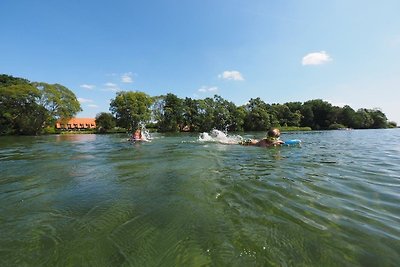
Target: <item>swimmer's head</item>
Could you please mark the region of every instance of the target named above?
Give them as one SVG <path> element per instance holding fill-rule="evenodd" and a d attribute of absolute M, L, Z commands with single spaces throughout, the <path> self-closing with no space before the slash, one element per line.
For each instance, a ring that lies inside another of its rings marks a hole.
<path fill-rule="evenodd" d="M 270 137 L 276 138 L 280 137 L 280 130 L 276 128 L 272 128 L 267 132 L 267 136 Z"/>

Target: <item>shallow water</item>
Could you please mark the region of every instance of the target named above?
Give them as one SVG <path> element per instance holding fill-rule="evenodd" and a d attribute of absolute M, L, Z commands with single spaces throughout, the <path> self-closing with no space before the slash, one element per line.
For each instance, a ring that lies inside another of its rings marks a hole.
<path fill-rule="evenodd" d="M 132 144 L 126 141 L 127 135 L 72 135 L 33 137 L 0 137 L 0 266 L 7 266 L 396 266 L 400 260 L 400 129 L 362 130 L 295 133 L 283 133 L 281 139 L 302 139 L 302 146 L 271 148 L 250 147 L 199 141 L 197 134 L 155 134 L 152 142 Z M 250 134 L 246 137 L 261 137 L 262 133 Z"/>

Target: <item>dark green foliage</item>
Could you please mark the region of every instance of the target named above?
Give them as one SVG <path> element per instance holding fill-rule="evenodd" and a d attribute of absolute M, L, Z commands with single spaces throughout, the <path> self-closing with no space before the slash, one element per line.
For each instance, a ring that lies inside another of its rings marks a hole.
<path fill-rule="evenodd" d="M 55 120 L 62 118 L 69 118 L 74 116 L 77 112 L 81 110 L 80 105 L 72 91 L 62 85 L 56 84 L 52 85 L 44 83 L 32 83 L 26 79 L 13 77 L 8 75 L 2 74 L 0 77 L 0 134 L 5 135 L 11 134 L 32 135 L 40 134 L 46 127 L 54 127 Z"/>
<path fill-rule="evenodd" d="M 41 92 L 31 85 L 22 83 L 21 84 L 11 85 L 4 87 L 0 87 L 0 134 L 13 134 L 34 135 L 39 133 L 47 117 L 47 112 L 42 105 L 37 104 Z"/>
<path fill-rule="evenodd" d="M 72 91 L 65 87 L 59 84 L 49 84 L 41 82 L 42 83 L 33 83 L 33 85 L 41 91 L 41 97 L 39 102 L 49 113 L 49 120 L 50 124 L 54 124 L 56 120 L 63 120 L 72 118 L 76 114 L 82 110 L 80 104 L 75 95 Z"/>
<path fill-rule="evenodd" d="M 234 103 L 228 101 L 217 95 L 212 98 L 208 98 L 197 100 L 189 98 L 182 100 L 171 93 L 166 96 L 155 97 L 156 100 L 152 107 L 152 112 L 154 120 L 160 131 L 207 131 L 214 129 L 233 131 L 264 131 L 271 127 L 284 127 L 292 129 L 308 129 L 321 130 L 345 128 L 384 128 L 388 127 L 387 119 L 384 113 L 379 110 L 360 109 L 356 112 L 351 107 L 347 106 L 340 108 L 320 99 L 311 100 L 304 103 L 298 102 L 290 102 L 283 104 L 275 104 L 269 105 L 259 98 L 252 99 L 244 106 L 236 107 Z"/>
<path fill-rule="evenodd" d="M 388 122 L 388 128 L 397 128 L 397 123 L 393 121 L 389 121 L 391 122 Z"/>
<path fill-rule="evenodd" d="M 332 106 L 331 104 L 327 102 L 320 99 L 315 99 L 317 100 L 312 100 L 305 102 L 303 106 L 307 109 L 307 113 L 311 111 L 312 117 L 305 126 L 309 126 L 313 129 L 328 129 L 329 125 L 330 125 L 335 122 L 330 120 L 332 120 L 329 115 L 333 111 Z M 305 118 L 307 114 L 304 114 Z"/>
<path fill-rule="evenodd" d="M 350 128 L 358 128 L 355 121 L 356 115 L 356 111 L 355 111 L 349 106 L 347 105 L 342 108 L 338 118 L 340 122 Z"/>
<path fill-rule="evenodd" d="M 0 74 L 0 87 L 5 87 L 13 85 L 24 84 L 29 84 L 31 83 L 27 80 L 22 78 L 15 77 L 8 75 L 4 74 Z"/>
<path fill-rule="evenodd" d="M 119 126 L 130 130 L 134 129 L 138 127 L 140 123 L 145 123 L 149 121 L 151 117 L 150 107 L 153 101 L 151 97 L 146 94 L 142 92 L 130 92 L 122 91 L 117 93 L 116 97 L 111 101 L 110 106 L 110 111 L 115 115 L 117 122 L 117 126 Z"/>
<path fill-rule="evenodd" d="M 199 117 L 200 107 L 199 101 L 189 98 L 185 98 L 183 105 L 184 106 L 183 119 L 184 125 L 188 127 L 185 128 L 186 131 L 196 132 L 200 130 L 200 124 L 201 122 Z"/>
<path fill-rule="evenodd" d="M 106 132 L 116 127 L 116 121 L 114 117 L 111 113 L 102 112 L 98 114 L 97 114 L 95 119 L 97 130 L 100 132 Z"/>
<path fill-rule="evenodd" d="M 184 126 L 184 107 L 183 105 L 184 101 L 173 94 L 170 93 L 163 97 L 162 108 L 160 113 L 160 117 L 158 123 L 159 130 L 163 132 L 177 132 L 182 130 Z"/>
<path fill-rule="evenodd" d="M 331 124 L 328 129 L 331 130 L 343 129 L 348 128 L 342 124 L 334 123 L 335 124 Z"/>
<path fill-rule="evenodd" d="M 272 116 L 268 111 L 268 105 L 263 101 L 259 98 L 255 98 L 257 99 L 250 99 L 249 104 L 245 105 L 246 115 L 244 122 L 244 128 L 245 130 L 256 131 L 264 131 L 271 127 L 272 126 L 271 121 L 271 116 Z"/>

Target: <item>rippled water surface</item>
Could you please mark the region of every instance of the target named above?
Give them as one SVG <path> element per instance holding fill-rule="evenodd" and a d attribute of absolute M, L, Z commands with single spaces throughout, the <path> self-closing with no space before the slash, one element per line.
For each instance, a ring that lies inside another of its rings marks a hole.
<path fill-rule="evenodd" d="M 126 141 L 127 135 L 72 135 L 33 137 L 0 137 L 0 266 L 399 266 L 400 255 L 400 129 L 387 130 L 362 130 L 295 133 L 284 133 L 281 139 L 302 139 L 302 147 L 260 148 L 198 141 L 198 135 L 169 135 L 155 134 L 153 142 L 133 144 Z"/>

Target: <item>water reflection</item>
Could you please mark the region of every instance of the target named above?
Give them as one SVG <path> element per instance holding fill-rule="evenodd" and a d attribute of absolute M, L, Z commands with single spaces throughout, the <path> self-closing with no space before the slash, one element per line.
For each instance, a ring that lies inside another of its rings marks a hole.
<path fill-rule="evenodd" d="M 97 135 L 95 134 L 62 134 L 60 135 L 56 135 L 56 139 L 54 139 L 58 142 L 68 141 L 73 142 L 92 142 L 96 140 Z"/>

